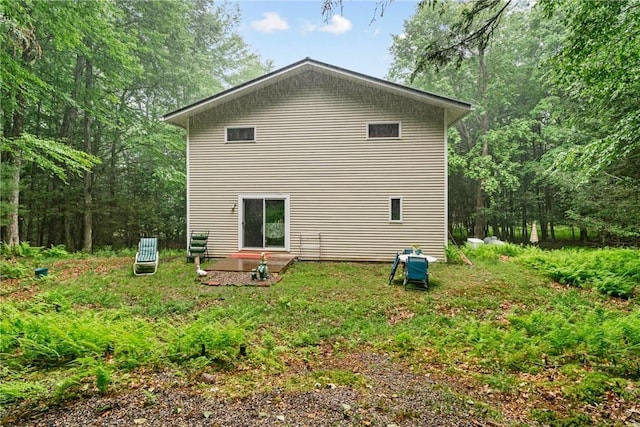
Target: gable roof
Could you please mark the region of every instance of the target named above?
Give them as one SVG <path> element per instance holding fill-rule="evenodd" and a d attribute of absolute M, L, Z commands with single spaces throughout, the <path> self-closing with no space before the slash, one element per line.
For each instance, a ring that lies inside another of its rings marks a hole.
<path fill-rule="evenodd" d="M 163 121 L 185 128 L 190 117 L 234 99 L 238 98 L 254 91 L 307 71 L 311 70 L 323 73 L 358 84 L 379 89 L 389 93 L 410 98 L 429 105 L 446 109 L 447 127 L 467 115 L 473 108 L 471 104 L 461 101 L 431 93 L 352 71 L 308 58 L 297 62 L 211 96 L 161 116 Z"/>

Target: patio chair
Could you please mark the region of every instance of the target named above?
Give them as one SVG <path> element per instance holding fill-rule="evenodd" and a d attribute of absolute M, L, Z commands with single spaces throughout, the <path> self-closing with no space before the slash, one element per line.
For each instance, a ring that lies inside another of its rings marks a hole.
<path fill-rule="evenodd" d="M 409 283 L 418 283 L 423 289 L 427 289 L 429 281 L 428 274 L 428 261 L 424 257 L 414 256 L 408 256 L 405 266 L 404 282 L 405 290 Z"/>
<path fill-rule="evenodd" d="M 396 253 L 395 259 L 392 265 L 390 274 L 388 282 L 388 285 L 391 285 L 393 280 L 398 266 L 400 262 L 399 256 L 399 252 L 396 252 Z"/>
<path fill-rule="evenodd" d="M 209 234 L 209 231 L 192 231 L 190 237 L 188 250 L 187 257 L 187 262 L 194 262 L 195 257 L 199 257 L 201 262 L 205 261 L 208 256 L 208 251 L 207 247 Z"/>
<path fill-rule="evenodd" d="M 159 258 L 157 238 L 141 238 L 138 247 L 133 267 L 133 271 L 136 276 L 145 275 L 151 275 L 156 273 L 158 265 Z"/>

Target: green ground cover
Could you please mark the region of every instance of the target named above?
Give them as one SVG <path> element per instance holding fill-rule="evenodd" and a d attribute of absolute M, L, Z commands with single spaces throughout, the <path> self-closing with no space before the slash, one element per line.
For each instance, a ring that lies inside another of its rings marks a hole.
<path fill-rule="evenodd" d="M 205 286 L 196 280 L 192 264 L 186 264 L 181 253 L 163 252 L 157 275 L 136 277 L 131 272 L 132 256 L 105 252 L 96 257 L 37 251 L 3 259 L 0 307 L 0 415 L 18 406 L 37 407 L 95 393 L 113 393 L 135 380 L 142 372 L 168 370 L 184 375 L 213 370 L 229 374 L 228 394 L 253 393 L 268 376 L 285 376 L 290 365 L 319 357 L 324 350 L 336 356 L 362 351 L 383 352 L 454 387 L 464 385 L 467 390 L 483 390 L 507 403 L 526 395 L 516 407 L 531 419 L 553 425 L 623 419 L 640 397 L 640 307 L 637 301 L 639 250 L 543 251 L 508 245 L 465 252 L 475 265 L 433 263 L 429 291 L 405 291 L 399 282 L 389 287 L 386 282 L 390 264 L 330 263 L 299 262 L 291 267 L 280 282 L 270 288 Z M 357 388 L 358 380 L 342 371 L 317 373 Z M 34 279 L 33 267 L 49 266 L 49 276 Z M 623 281 L 623 292 L 613 292 L 601 283 Z M 287 388 L 313 387 L 311 382 L 287 380 Z"/>

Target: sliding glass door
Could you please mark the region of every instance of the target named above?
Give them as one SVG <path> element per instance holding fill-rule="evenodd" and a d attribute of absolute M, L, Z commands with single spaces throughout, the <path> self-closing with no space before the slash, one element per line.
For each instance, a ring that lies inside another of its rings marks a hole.
<path fill-rule="evenodd" d="M 242 206 L 240 232 L 242 249 L 287 249 L 288 245 L 287 239 L 288 221 L 287 213 L 288 209 L 288 196 L 240 196 L 241 202 L 240 206 Z"/>

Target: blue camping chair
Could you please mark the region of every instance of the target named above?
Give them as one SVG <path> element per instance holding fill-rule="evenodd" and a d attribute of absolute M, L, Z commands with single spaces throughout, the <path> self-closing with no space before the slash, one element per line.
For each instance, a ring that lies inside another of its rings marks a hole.
<path fill-rule="evenodd" d="M 392 265 L 388 283 L 388 285 L 391 285 L 393 280 L 398 266 L 400 262 L 399 257 L 399 252 L 396 252 L 395 260 L 394 261 Z"/>
<path fill-rule="evenodd" d="M 138 252 L 137 252 L 133 267 L 133 271 L 136 276 L 145 275 L 151 275 L 156 273 L 158 265 L 159 257 L 157 241 L 157 238 L 141 238 L 138 247 Z"/>
<path fill-rule="evenodd" d="M 425 258 L 416 256 L 408 256 L 405 267 L 404 282 L 405 290 L 409 283 L 418 283 L 422 288 L 427 289 L 429 281 L 428 274 L 428 262 Z"/>

